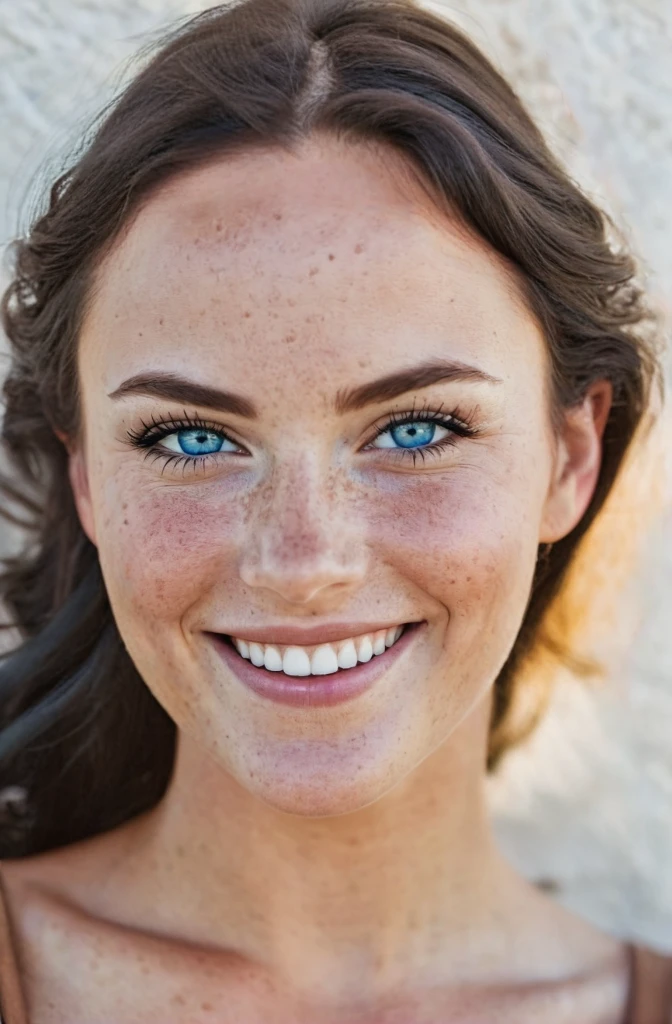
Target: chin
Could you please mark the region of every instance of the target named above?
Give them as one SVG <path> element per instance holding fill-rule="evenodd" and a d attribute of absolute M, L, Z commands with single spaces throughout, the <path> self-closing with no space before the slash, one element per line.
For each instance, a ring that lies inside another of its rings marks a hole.
<path fill-rule="evenodd" d="M 389 773 L 375 771 L 372 765 L 370 771 L 358 770 L 346 776 L 342 770 L 339 776 L 316 772 L 294 773 L 286 772 L 279 776 L 276 771 L 263 772 L 258 769 L 237 779 L 241 786 L 269 806 L 280 812 L 297 816 L 311 818 L 335 817 L 356 813 L 378 800 L 395 785 L 398 780 L 389 778 Z"/>

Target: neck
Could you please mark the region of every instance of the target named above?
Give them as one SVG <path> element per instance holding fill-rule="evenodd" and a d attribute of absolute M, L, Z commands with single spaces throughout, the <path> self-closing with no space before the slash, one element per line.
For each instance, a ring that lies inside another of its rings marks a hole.
<path fill-rule="evenodd" d="M 502 882 L 510 880 L 491 839 L 484 799 L 484 768 L 488 707 L 476 710 L 452 737 L 382 798 L 357 812 L 330 818 L 306 818 L 279 811 L 255 797 L 181 735 L 175 771 L 168 793 L 157 809 L 141 821 L 136 840 L 136 898 L 162 910 L 163 924 L 189 941 L 235 951 L 261 964 L 290 984 L 319 992 L 390 988 L 409 976 L 430 975 L 438 964 L 444 977 L 448 955 L 459 970 L 471 937 L 480 930 L 492 932 L 493 915 L 501 905 Z M 152 866 L 145 876 L 141 863 Z"/>

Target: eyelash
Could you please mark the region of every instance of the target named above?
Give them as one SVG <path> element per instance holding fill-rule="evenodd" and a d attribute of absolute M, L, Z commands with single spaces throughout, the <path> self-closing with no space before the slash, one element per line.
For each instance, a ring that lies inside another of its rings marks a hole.
<path fill-rule="evenodd" d="M 163 461 L 163 470 L 169 467 L 177 468 L 181 466 L 185 472 L 188 467 L 195 470 L 198 466 L 203 467 L 220 453 L 212 453 L 199 456 L 182 455 L 159 448 L 159 442 L 174 433 L 184 430 L 202 430 L 216 433 L 237 446 L 239 444 L 223 430 L 219 424 L 207 421 L 195 414 L 190 416 L 185 410 L 181 418 L 158 419 L 153 417 L 148 423 L 141 419 L 141 426 L 136 430 L 131 429 L 126 432 L 129 444 L 135 448 L 143 450 L 146 458 Z"/>
<path fill-rule="evenodd" d="M 473 424 L 473 413 L 464 415 L 457 410 L 450 413 L 442 413 L 443 405 L 433 409 L 426 405 L 416 410 L 415 406 L 408 412 L 392 412 L 375 428 L 375 432 L 362 450 L 381 450 L 372 448 L 374 440 L 396 426 L 422 421 L 431 422 L 450 431 L 446 437 L 424 447 L 412 448 L 385 449 L 387 457 L 404 460 L 411 458 L 414 466 L 419 456 L 424 461 L 428 455 L 437 457 L 444 449 L 457 445 L 460 439 L 478 437 L 478 431 Z M 161 420 L 153 418 L 149 423 L 142 420 L 140 428 L 127 431 L 127 438 L 130 445 L 145 452 L 145 457 L 163 460 L 163 468 L 182 466 L 184 471 L 188 466 L 195 469 L 197 464 L 202 466 L 221 453 L 213 453 L 197 456 L 182 455 L 158 448 L 160 441 L 178 431 L 199 429 L 216 433 L 233 444 L 239 444 L 224 431 L 219 424 L 207 421 L 196 415 L 191 416 L 185 411 L 182 418 L 173 418 Z"/>
<path fill-rule="evenodd" d="M 394 427 L 419 421 L 432 422 L 450 431 L 446 437 L 423 447 L 404 449 L 385 449 L 390 457 L 405 461 L 410 457 L 414 466 L 419 458 L 424 462 L 427 456 L 438 457 L 444 449 L 458 445 L 460 439 L 475 438 L 479 433 L 474 424 L 474 413 L 463 414 L 456 409 L 449 413 L 442 413 L 443 405 L 433 408 L 427 405 L 417 408 L 414 404 L 410 412 L 394 412 L 387 414 L 383 422 L 376 428 L 376 432 L 367 444 L 366 449 L 381 435 Z"/>

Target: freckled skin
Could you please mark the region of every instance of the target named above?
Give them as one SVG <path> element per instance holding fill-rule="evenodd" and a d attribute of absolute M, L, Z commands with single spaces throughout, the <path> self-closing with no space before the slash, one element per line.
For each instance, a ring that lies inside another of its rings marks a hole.
<path fill-rule="evenodd" d="M 306 205 L 303 173 L 291 181 L 296 158 L 274 156 L 262 162 L 250 196 L 244 161 L 226 168 L 231 191 L 221 187 L 222 168 L 199 171 L 154 197 L 101 270 L 97 298 L 83 332 L 80 355 L 93 531 L 118 625 L 144 679 L 187 735 L 210 750 L 237 779 L 275 806 L 305 814 L 344 813 L 380 797 L 443 741 L 486 695 L 516 636 L 529 591 L 555 457 L 544 390 L 545 350 L 537 328 L 514 293 L 511 277 L 484 247 L 426 209 L 421 197 L 401 193 L 395 179 L 372 178 L 372 158 L 354 165 L 347 193 L 325 160 L 315 156 L 314 199 Z M 245 623 L 347 619 L 366 622 L 373 607 L 379 620 L 428 622 L 424 640 L 379 685 L 351 706 L 302 713 L 263 703 L 233 683 L 201 631 L 244 634 Z M 216 417 L 252 455 L 214 460 L 200 473 L 175 472 L 123 445 L 124 428 L 157 413 L 182 413 L 155 399 L 135 398 L 114 404 L 106 397 L 123 379 L 151 367 L 185 373 L 251 397 L 261 412 L 258 423 Z M 414 466 L 393 463 L 388 452 L 359 450 L 382 415 L 424 404 L 477 419 L 481 435 Z M 501 384 L 445 383 L 341 417 L 330 409 L 338 393 L 415 362 L 442 357 L 463 360 L 503 379 Z M 279 159 L 286 168 L 285 189 L 268 191 L 267 177 Z M 238 723 L 231 741 L 222 742 L 226 724 Z M 344 217 L 354 194 L 360 209 Z"/>
<path fill-rule="evenodd" d="M 509 270 L 485 245 L 437 211 L 393 156 L 320 139 L 297 152 L 241 155 L 193 171 L 164 187 L 148 201 L 100 267 L 79 350 L 84 438 L 72 448 L 71 477 L 82 524 L 97 548 L 119 633 L 145 682 L 178 726 L 178 760 L 166 797 L 153 813 L 52 862 L 52 883 L 92 916 L 126 923 L 129 931 L 105 935 L 107 961 L 122 970 L 133 1020 L 174 1020 L 293 1024 L 353 1024 L 391 1022 L 402 1005 L 417 1024 L 469 1018 L 461 984 L 469 978 L 481 993 L 507 988 L 505 1000 L 468 1003 L 477 1020 L 555 1022 L 552 1007 L 530 998 L 527 985 L 545 978 L 587 978 L 586 1004 L 605 977 L 617 1009 L 623 984 L 620 948 L 539 895 L 506 868 L 490 837 L 483 791 L 490 693 L 523 620 L 539 545 L 565 535 L 581 519 L 596 481 L 605 398 L 571 416 L 557 436 L 551 431 L 545 344 Z M 217 653 L 206 632 L 244 635 L 250 627 L 339 622 L 425 622 L 412 643 L 370 690 L 346 705 L 293 709 L 265 701 L 241 686 Z M 186 413 L 224 431 L 240 448 L 189 466 L 174 466 L 128 444 L 128 431 Z M 248 398 L 259 410 L 256 421 L 145 396 L 109 397 L 128 377 L 153 370 L 180 374 Z M 425 409 L 467 420 L 478 433 L 415 461 L 370 444 L 392 415 Z M 335 411 L 339 397 L 385 375 L 436 359 L 463 361 L 500 381 L 448 381 L 344 413 Z M 122 1020 L 112 988 L 76 977 L 63 1006 L 97 1005 Z M 73 925 L 69 941 L 90 941 Z M 169 936 L 159 951 L 151 935 Z"/>

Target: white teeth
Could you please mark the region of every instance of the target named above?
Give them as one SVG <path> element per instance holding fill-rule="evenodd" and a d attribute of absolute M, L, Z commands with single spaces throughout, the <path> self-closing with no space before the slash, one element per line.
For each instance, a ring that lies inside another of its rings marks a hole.
<path fill-rule="evenodd" d="M 353 640 L 348 640 L 340 645 L 337 661 L 339 668 L 346 669 L 354 667 L 357 663 L 357 652 Z"/>
<path fill-rule="evenodd" d="M 386 634 L 383 632 L 379 632 L 374 635 L 373 642 L 373 655 L 379 655 L 384 653 L 386 649 L 385 638 Z"/>
<path fill-rule="evenodd" d="M 254 642 L 249 644 L 249 649 L 250 659 L 256 667 L 262 667 L 264 664 L 264 651 L 262 646 Z"/>
<path fill-rule="evenodd" d="M 282 669 L 285 674 L 292 676 L 307 676 L 311 674 L 311 665 L 309 657 L 307 653 L 303 648 L 294 646 L 286 648 L 283 658 Z"/>
<path fill-rule="evenodd" d="M 382 654 L 397 641 L 404 631 L 402 625 L 337 642 L 321 644 L 315 647 L 287 646 L 252 642 L 231 636 L 231 641 L 241 657 L 248 659 L 257 667 L 273 672 L 283 672 L 290 676 L 328 675 L 355 667 L 359 663 L 366 663 L 374 657 Z"/>
<path fill-rule="evenodd" d="M 234 644 L 240 655 L 248 660 L 250 657 L 249 646 L 244 640 L 234 639 Z"/>
<path fill-rule="evenodd" d="M 310 670 L 312 675 L 325 675 L 337 672 L 339 665 L 336 653 L 331 645 L 326 644 L 317 648 L 310 659 Z"/>
<path fill-rule="evenodd" d="M 373 656 L 373 648 L 370 637 L 367 635 L 361 639 L 358 645 L 358 662 L 368 662 Z"/>
<path fill-rule="evenodd" d="M 264 659 L 264 667 L 270 671 L 281 671 L 283 668 L 283 660 L 278 649 L 270 645 L 265 646 Z"/>

